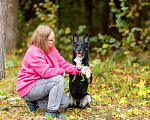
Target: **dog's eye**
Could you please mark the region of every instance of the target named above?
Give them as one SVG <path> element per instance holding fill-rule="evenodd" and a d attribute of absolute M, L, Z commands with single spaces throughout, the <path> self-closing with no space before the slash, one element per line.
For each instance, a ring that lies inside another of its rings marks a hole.
<path fill-rule="evenodd" d="M 80 46 L 78 45 L 80 44 L 76 44 L 76 47 Z"/>
<path fill-rule="evenodd" d="M 85 47 L 85 45 L 83 44 L 80 46 Z"/>

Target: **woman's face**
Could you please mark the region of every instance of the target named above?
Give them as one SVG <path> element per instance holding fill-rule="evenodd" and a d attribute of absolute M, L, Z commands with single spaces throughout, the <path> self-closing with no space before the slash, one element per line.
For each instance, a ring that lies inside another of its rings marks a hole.
<path fill-rule="evenodd" d="M 48 39 L 48 44 L 49 48 L 53 47 L 54 46 L 53 43 L 55 40 L 55 36 L 53 30 L 50 35 L 49 34 L 47 41 Z"/>

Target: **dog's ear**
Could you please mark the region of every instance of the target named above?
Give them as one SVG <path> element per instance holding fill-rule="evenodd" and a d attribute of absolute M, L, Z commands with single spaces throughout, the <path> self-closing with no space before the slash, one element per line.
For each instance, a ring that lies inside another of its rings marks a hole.
<path fill-rule="evenodd" d="M 77 42 L 78 41 L 79 41 L 78 37 L 76 33 L 74 33 L 73 36 L 73 43 Z"/>
<path fill-rule="evenodd" d="M 89 36 L 87 32 L 86 34 L 85 34 L 83 39 L 85 43 L 88 43 L 89 41 Z"/>

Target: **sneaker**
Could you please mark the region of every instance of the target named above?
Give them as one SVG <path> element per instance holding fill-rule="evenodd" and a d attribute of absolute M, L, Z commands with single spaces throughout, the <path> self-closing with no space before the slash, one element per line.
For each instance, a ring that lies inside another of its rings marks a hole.
<path fill-rule="evenodd" d="M 37 108 L 38 110 L 38 106 L 36 101 L 25 101 L 25 103 L 27 107 L 30 112 L 35 112 L 36 110 Z"/>
<path fill-rule="evenodd" d="M 60 119 L 61 118 L 66 118 L 67 116 L 59 113 L 58 111 L 54 112 L 49 112 L 51 113 L 45 112 L 45 117 L 51 116 L 51 117 Z"/>

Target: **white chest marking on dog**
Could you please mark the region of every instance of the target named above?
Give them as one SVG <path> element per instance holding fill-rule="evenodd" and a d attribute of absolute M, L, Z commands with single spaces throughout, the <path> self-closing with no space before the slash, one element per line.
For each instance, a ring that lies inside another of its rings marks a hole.
<path fill-rule="evenodd" d="M 81 69 L 82 67 L 82 60 L 84 57 L 85 56 L 81 57 L 77 57 L 73 60 L 76 62 L 77 69 Z"/>

